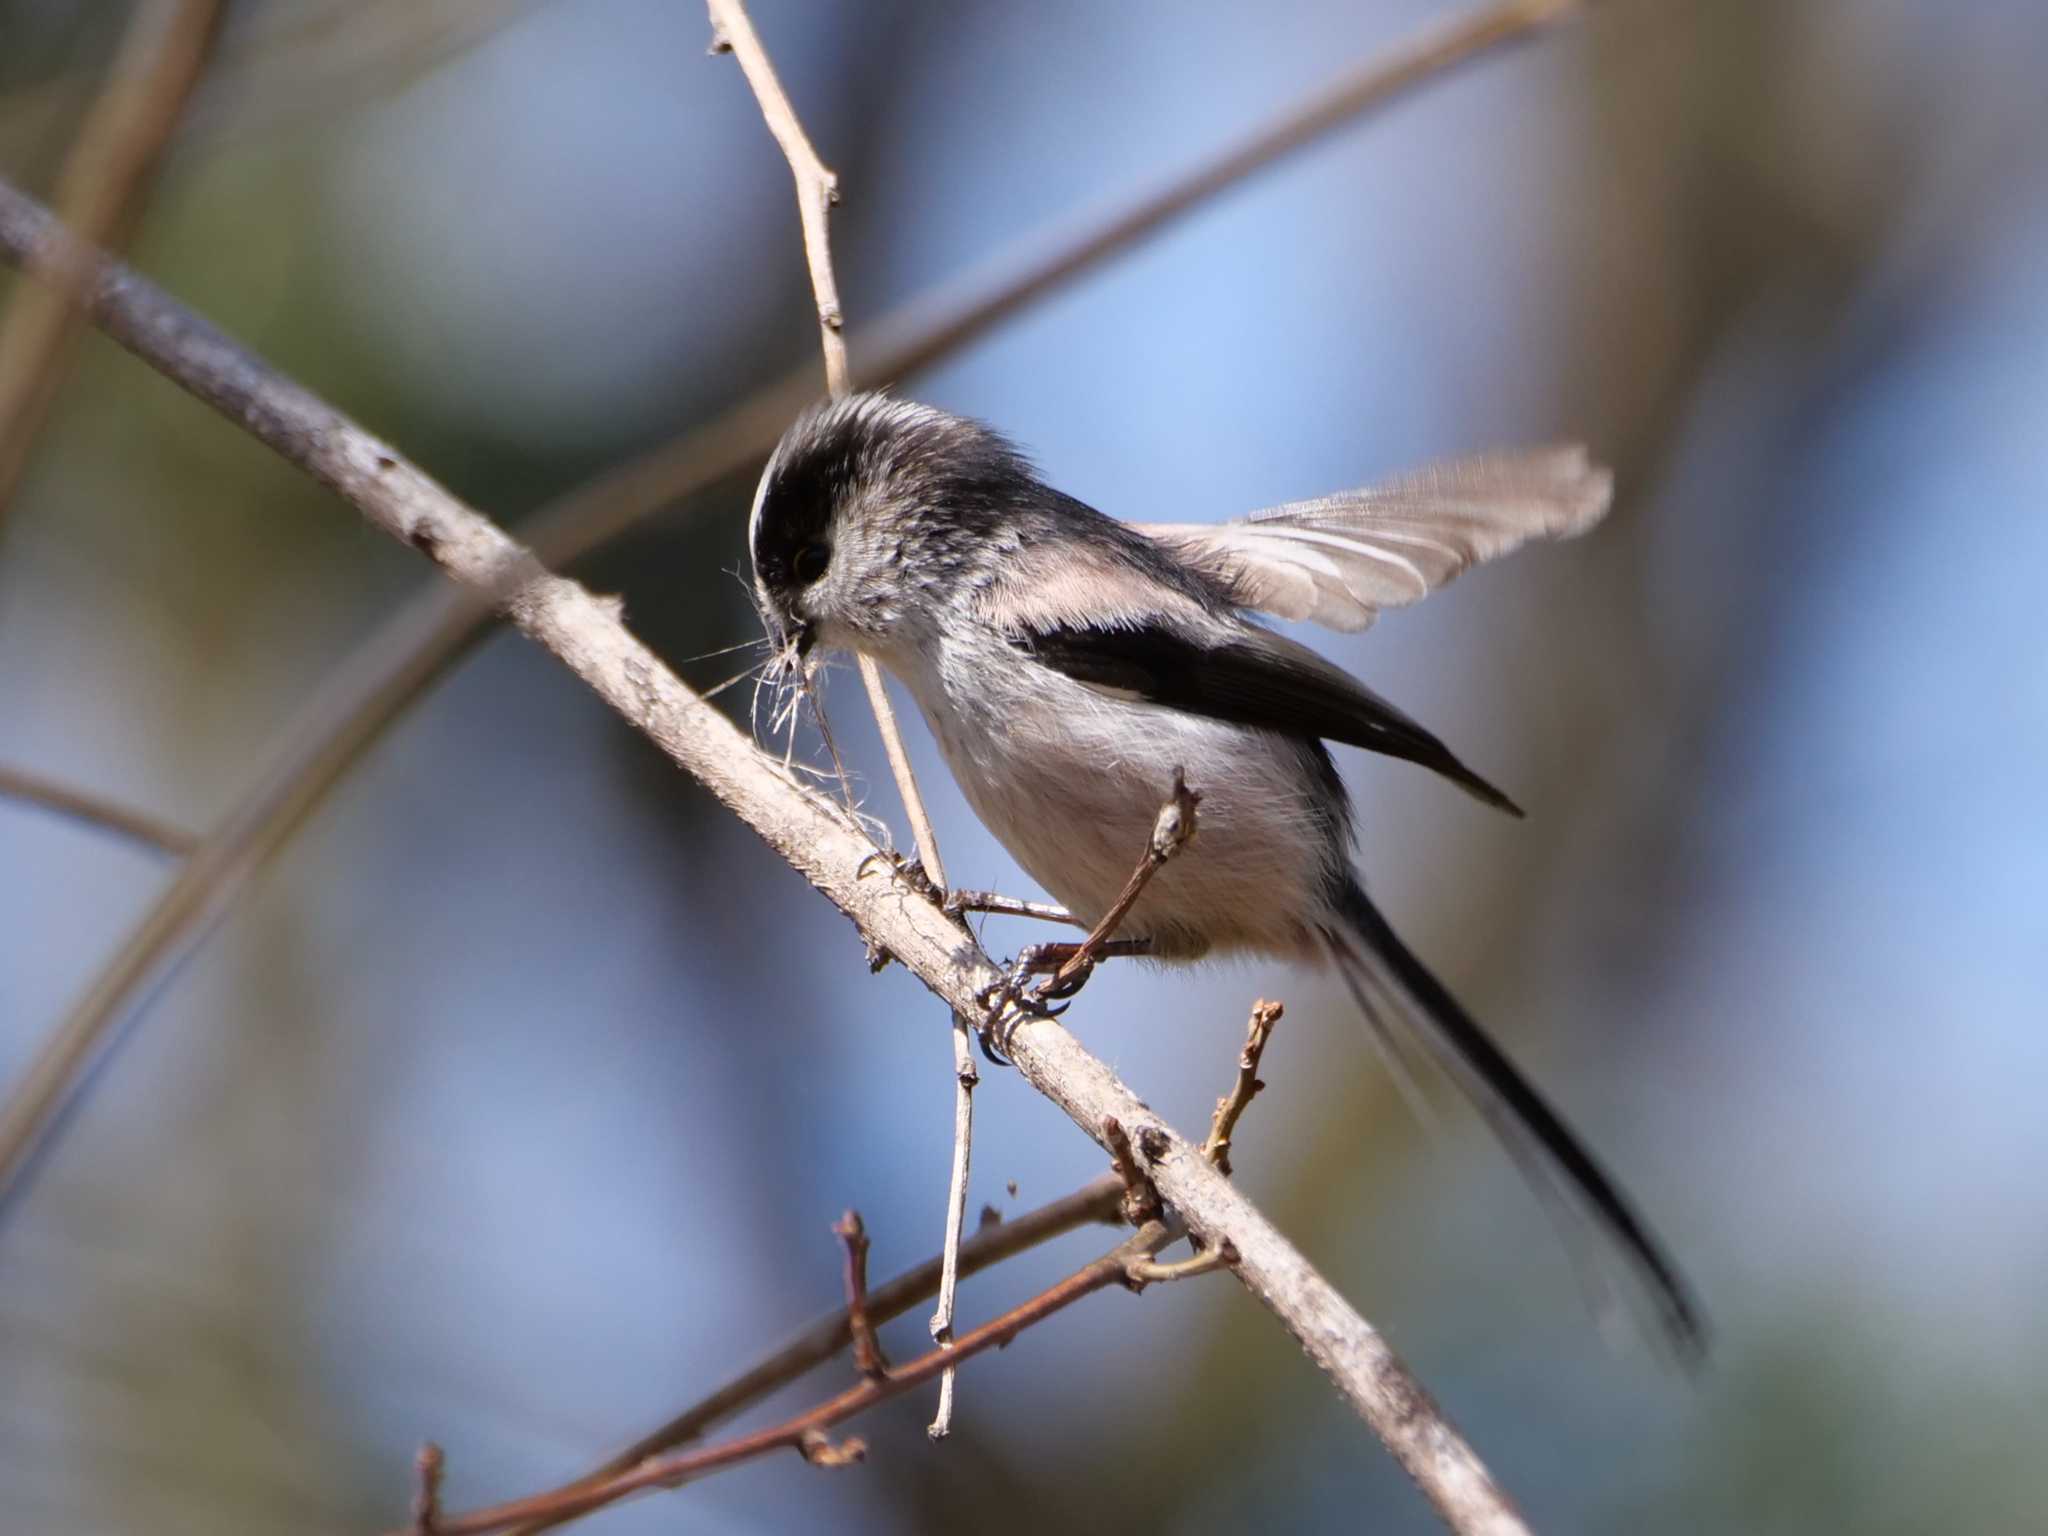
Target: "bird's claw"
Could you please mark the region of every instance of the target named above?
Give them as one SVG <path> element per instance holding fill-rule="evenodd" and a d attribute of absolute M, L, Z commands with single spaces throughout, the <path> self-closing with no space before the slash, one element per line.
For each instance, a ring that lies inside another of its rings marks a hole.
<path fill-rule="evenodd" d="M 1029 948 L 1006 968 L 1002 978 L 976 995 L 984 1010 L 977 1033 L 985 1057 L 996 1065 L 1008 1065 L 1010 1041 L 1017 1027 L 1027 1019 L 1058 1019 L 1070 1005 L 1057 999 L 1069 996 L 1077 987 L 1049 993 L 1044 987 L 1026 988 L 1025 983 L 1034 972 L 1035 953 Z"/>

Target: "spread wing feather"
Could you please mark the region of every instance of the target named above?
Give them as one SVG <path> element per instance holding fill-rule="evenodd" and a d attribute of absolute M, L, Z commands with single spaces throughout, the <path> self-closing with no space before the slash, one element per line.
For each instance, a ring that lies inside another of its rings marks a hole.
<path fill-rule="evenodd" d="M 1582 446 L 1566 446 L 1485 456 L 1438 465 L 1387 484 L 1268 509 L 1222 525 L 1156 524 L 1135 526 L 1224 587 L 1240 605 L 1287 619 L 1309 619 L 1341 632 L 1364 630 L 1382 609 L 1414 603 L 1480 562 L 1503 555 L 1534 538 L 1564 539 L 1585 532 L 1604 516 L 1611 498 L 1611 475 L 1591 462 Z"/>

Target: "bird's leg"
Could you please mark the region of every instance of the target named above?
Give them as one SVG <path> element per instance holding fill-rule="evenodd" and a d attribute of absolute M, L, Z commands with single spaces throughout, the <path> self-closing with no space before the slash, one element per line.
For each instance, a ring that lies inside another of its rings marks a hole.
<path fill-rule="evenodd" d="M 1006 896 L 993 891 L 977 890 L 956 890 L 946 894 L 942 906 L 948 916 L 957 916 L 967 913 L 1023 917 L 1075 926 L 1085 926 L 1082 920 L 1061 906 Z"/>

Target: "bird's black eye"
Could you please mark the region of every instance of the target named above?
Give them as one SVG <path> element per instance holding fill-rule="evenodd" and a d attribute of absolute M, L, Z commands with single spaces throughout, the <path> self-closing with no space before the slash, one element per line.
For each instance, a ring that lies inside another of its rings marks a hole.
<path fill-rule="evenodd" d="M 824 543 L 812 542 L 804 545 L 795 552 L 791 562 L 792 573 L 799 583 L 809 585 L 823 576 L 828 568 L 830 556 L 830 547 Z"/>

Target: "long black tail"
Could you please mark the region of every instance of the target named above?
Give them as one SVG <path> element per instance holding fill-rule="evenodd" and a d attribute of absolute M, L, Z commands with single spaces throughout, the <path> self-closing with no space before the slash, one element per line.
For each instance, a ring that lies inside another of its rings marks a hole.
<path fill-rule="evenodd" d="M 1430 1054 L 1471 1098 L 1515 1157 L 1538 1193 L 1570 1214 L 1589 1218 L 1626 1260 L 1654 1305 L 1659 1322 L 1682 1359 L 1691 1364 L 1705 1353 L 1707 1323 L 1675 1265 L 1611 1178 L 1545 1100 L 1420 960 L 1405 946 L 1354 880 L 1339 899 L 1343 926 L 1325 929 L 1323 936 L 1351 992 L 1376 1029 L 1383 1029 L 1375 994 L 1388 992 L 1415 1026 Z"/>

